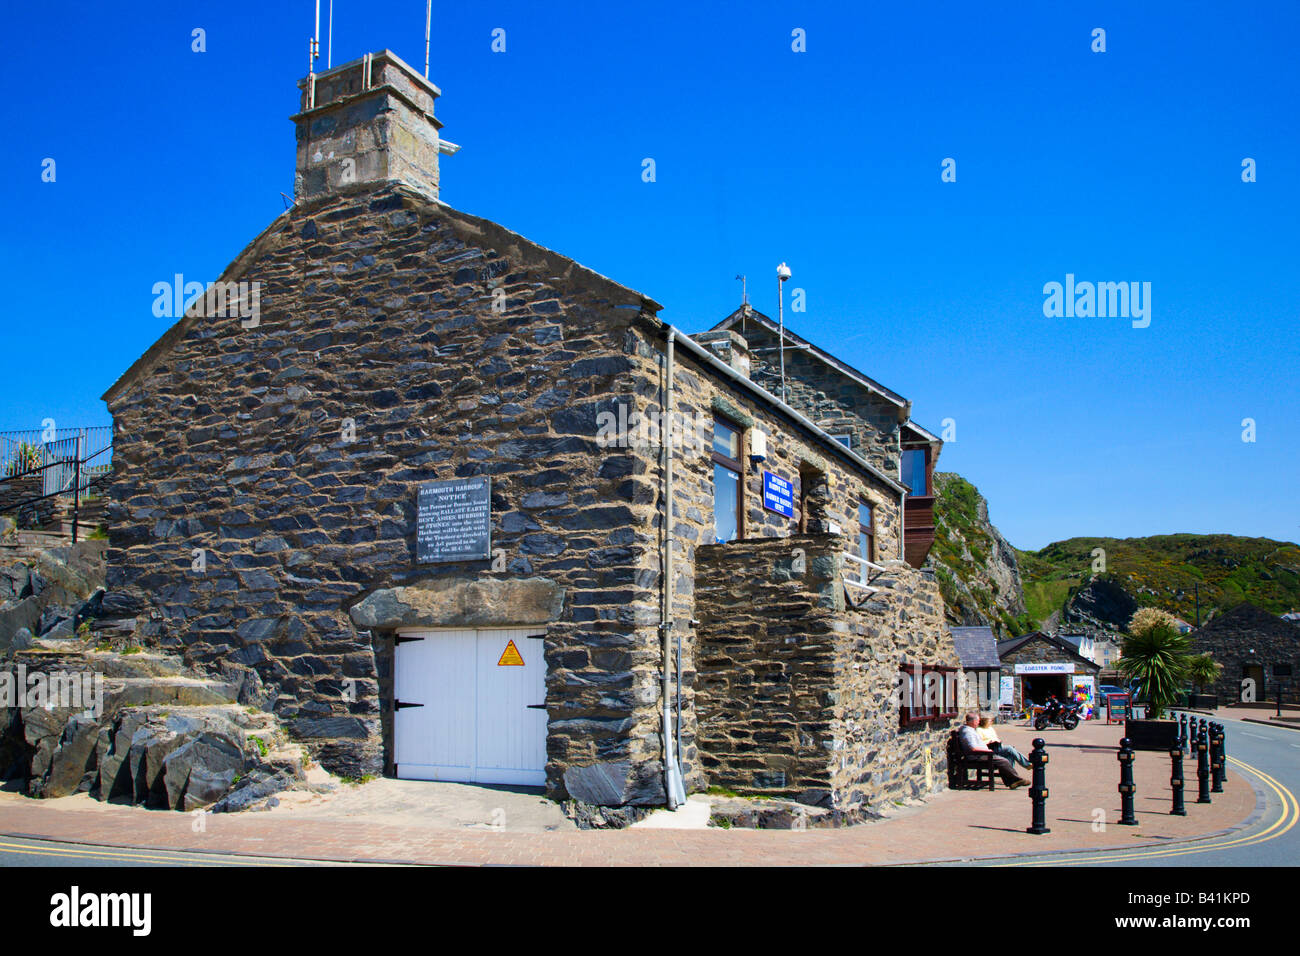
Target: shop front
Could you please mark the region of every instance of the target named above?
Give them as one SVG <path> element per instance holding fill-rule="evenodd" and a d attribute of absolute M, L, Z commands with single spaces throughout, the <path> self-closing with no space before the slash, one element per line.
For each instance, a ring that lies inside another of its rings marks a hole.
<path fill-rule="evenodd" d="M 1000 643 L 998 650 L 1003 675 L 1010 679 L 1011 695 L 1016 711 L 1033 706 L 1040 706 L 1053 696 L 1062 701 L 1073 699 L 1081 703 L 1081 715 L 1086 719 L 1095 715 L 1097 707 L 1097 676 L 1099 665 L 1075 652 L 1069 643 L 1054 636 L 1039 632 Z"/>

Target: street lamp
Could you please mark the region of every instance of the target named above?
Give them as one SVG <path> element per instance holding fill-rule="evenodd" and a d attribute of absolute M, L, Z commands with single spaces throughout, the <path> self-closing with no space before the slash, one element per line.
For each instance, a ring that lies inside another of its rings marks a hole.
<path fill-rule="evenodd" d="M 791 271 L 783 261 L 778 265 L 777 270 L 779 297 L 779 348 L 780 360 L 781 394 L 782 402 L 786 401 L 786 390 L 784 360 L 783 287 L 785 282 L 791 277 Z"/>

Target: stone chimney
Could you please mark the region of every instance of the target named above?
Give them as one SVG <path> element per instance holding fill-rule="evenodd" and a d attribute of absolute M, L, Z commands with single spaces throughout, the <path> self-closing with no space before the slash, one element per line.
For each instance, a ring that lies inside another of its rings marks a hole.
<path fill-rule="evenodd" d="M 296 126 L 297 150 L 295 197 L 300 202 L 328 195 L 350 185 L 391 181 L 402 182 L 436 199 L 439 194 L 439 155 L 455 153 L 460 147 L 439 138 L 440 123 L 434 116 L 434 103 L 441 91 L 389 50 L 383 50 L 299 81 L 301 112 L 291 117 Z"/>
<path fill-rule="evenodd" d="M 717 357 L 748 379 L 751 371 L 750 355 L 746 339 L 733 330 L 718 330 L 699 333 L 691 336 L 696 342 L 710 350 Z"/>

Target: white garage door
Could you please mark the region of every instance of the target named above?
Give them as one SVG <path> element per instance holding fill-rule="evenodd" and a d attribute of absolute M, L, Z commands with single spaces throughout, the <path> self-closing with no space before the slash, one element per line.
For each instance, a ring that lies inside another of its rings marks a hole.
<path fill-rule="evenodd" d="M 546 745 L 545 674 L 542 628 L 474 629 L 470 630 L 420 630 L 401 633 L 395 654 L 395 685 L 394 746 L 398 778 L 542 786 L 545 782 Z"/>

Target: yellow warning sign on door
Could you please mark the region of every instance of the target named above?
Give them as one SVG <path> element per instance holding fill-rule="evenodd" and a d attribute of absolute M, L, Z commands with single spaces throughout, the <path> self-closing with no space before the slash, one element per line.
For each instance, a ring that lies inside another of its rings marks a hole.
<path fill-rule="evenodd" d="M 514 644 L 513 640 L 510 640 L 498 661 L 498 666 L 525 666 L 525 662 Z"/>

